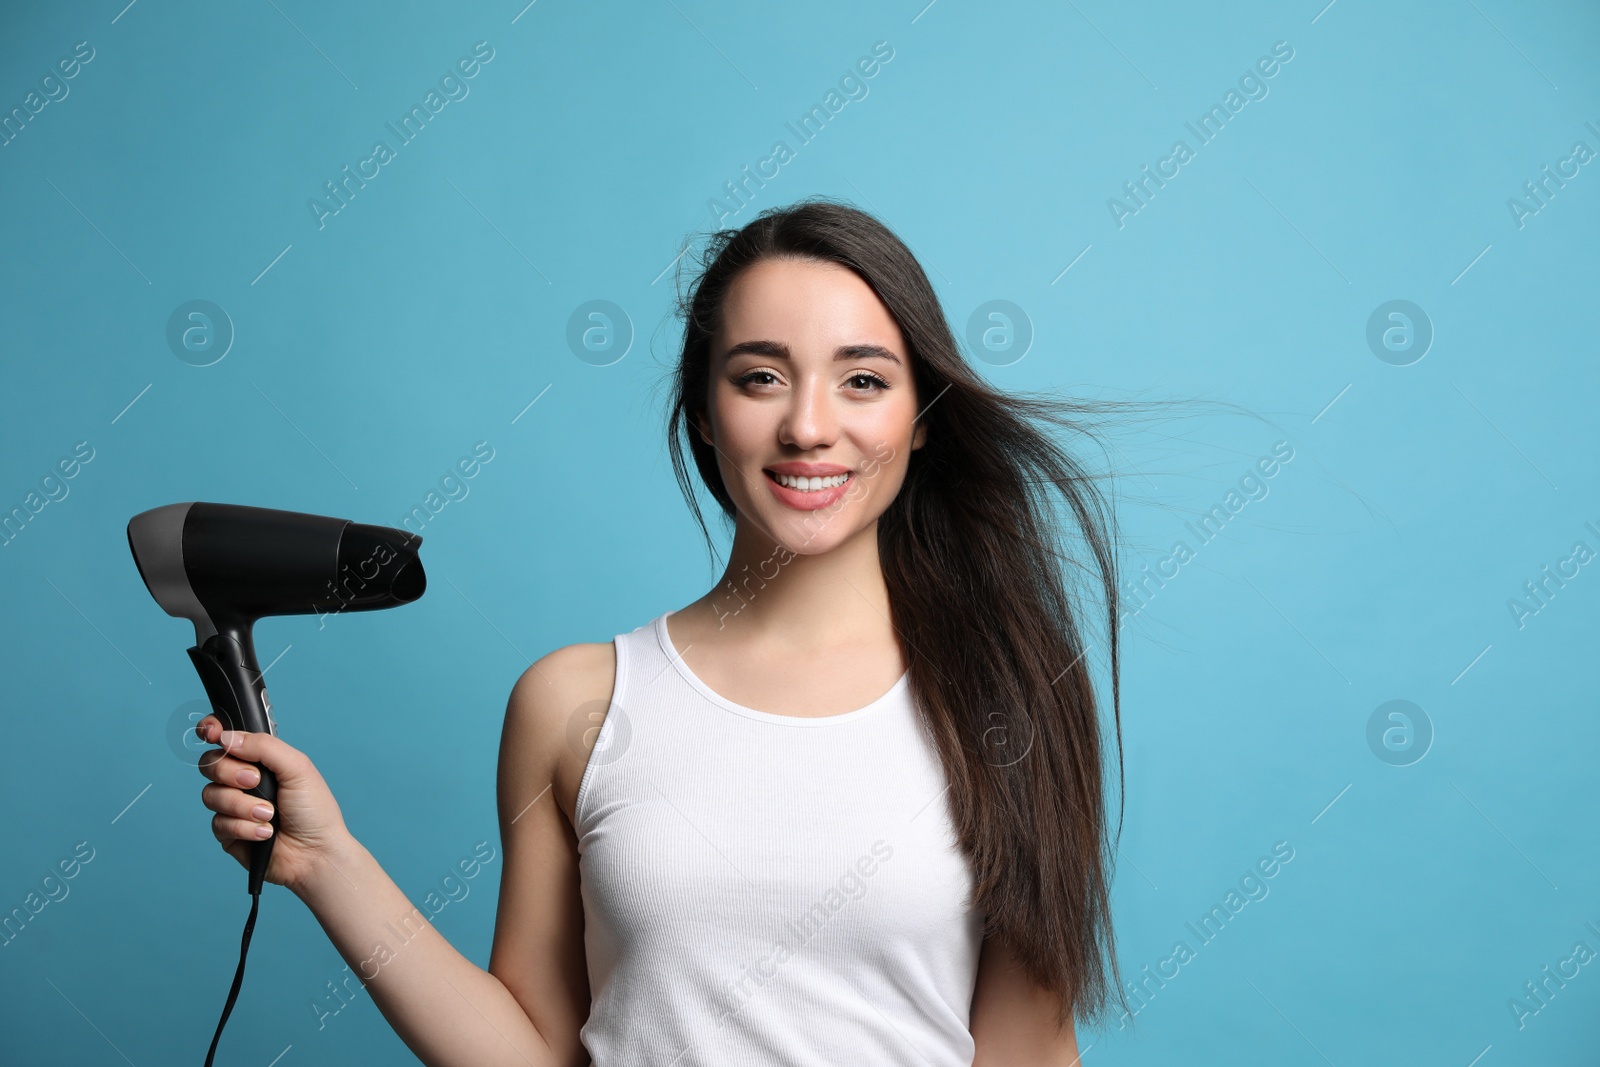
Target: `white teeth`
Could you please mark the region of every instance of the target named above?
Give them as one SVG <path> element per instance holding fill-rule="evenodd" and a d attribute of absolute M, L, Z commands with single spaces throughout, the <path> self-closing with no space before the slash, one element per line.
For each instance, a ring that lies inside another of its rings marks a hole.
<path fill-rule="evenodd" d="M 783 474 L 774 474 L 775 479 L 781 484 L 795 490 L 805 492 L 813 492 L 836 487 L 845 483 L 849 477 L 849 473 L 824 477 L 802 477 Z"/>

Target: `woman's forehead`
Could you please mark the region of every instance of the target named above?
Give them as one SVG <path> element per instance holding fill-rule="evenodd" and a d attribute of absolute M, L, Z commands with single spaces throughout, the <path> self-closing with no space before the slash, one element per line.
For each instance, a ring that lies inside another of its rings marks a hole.
<path fill-rule="evenodd" d="M 713 340 L 718 354 L 743 341 L 769 341 L 785 345 L 798 357 L 806 353 L 830 355 L 840 346 L 872 343 L 902 354 L 902 340 L 896 323 L 871 287 L 851 270 L 837 264 L 812 260 L 775 259 L 758 262 L 742 272 L 729 287 Z"/>

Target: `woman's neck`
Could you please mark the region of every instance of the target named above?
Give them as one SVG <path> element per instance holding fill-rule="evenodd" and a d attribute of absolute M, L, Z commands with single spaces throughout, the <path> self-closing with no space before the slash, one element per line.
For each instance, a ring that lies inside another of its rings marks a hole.
<path fill-rule="evenodd" d="M 744 632 L 740 640 L 794 649 L 796 653 L 836 650 L 842 643 L 864 640 L 875 645 L 891 630 L 889 603 L 878 550 L 876 522 L 826 552 L 798 554 L 775 543 L 767 535 L 742 522 L 737 526 L 727 568 L 715 588 L 684 610 L 692 624 L 712 639 L 736 627 Z"/>

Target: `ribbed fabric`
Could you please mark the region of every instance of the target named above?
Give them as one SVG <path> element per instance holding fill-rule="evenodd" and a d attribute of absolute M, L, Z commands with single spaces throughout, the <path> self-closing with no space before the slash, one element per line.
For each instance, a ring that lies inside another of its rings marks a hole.
<path fill-rule="evenodd" d="M 613 698 L 580 783 L 575 810 L 592 1010 L 580 1035 L 595 1067 L 838 1067 L 845 1064 L 970 1067 L 974 1053 L 968 1018 L 982 938 L 981 913 L 969 907 L 973 879 L 949 823 L 944 770 L 910 699 L 906 675 L 875 701 L 850 713 L 807 719 L 756 711 L 722 698 L 695 676 L 673 648 L 665 626 L 670 612 L 615 639 L 617 674 Z"/>

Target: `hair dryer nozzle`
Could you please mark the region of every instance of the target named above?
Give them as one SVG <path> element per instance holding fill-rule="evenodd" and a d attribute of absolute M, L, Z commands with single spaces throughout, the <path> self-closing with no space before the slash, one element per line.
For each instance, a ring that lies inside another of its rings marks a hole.
<path fill-rule="evenodd" d="M 416 551 L 422 540 L 421 536 L 390 527 L 351 523 L 343 529 L 338 550 L 338 579 L 334 589 L 338 610 L 373 610 L 409 603 L 422 596 L 426 588 L 426 577 Z"/>

